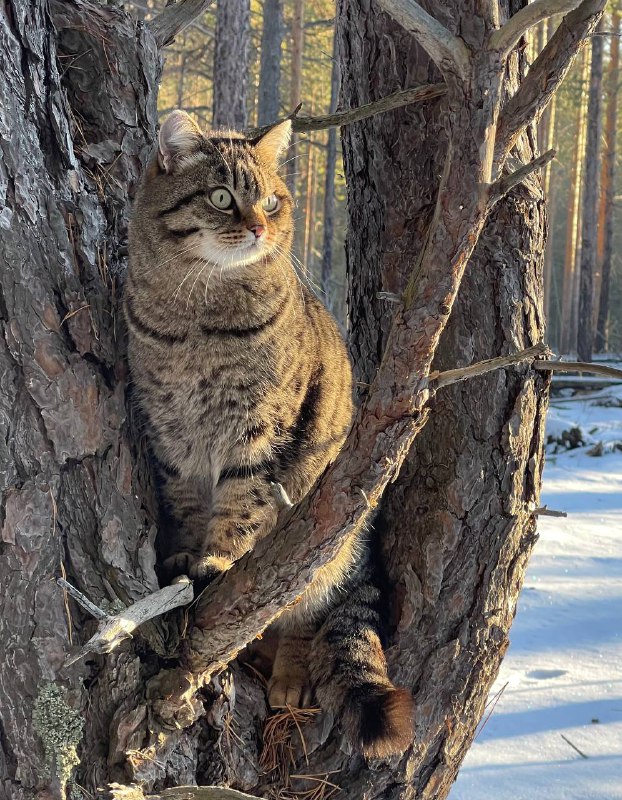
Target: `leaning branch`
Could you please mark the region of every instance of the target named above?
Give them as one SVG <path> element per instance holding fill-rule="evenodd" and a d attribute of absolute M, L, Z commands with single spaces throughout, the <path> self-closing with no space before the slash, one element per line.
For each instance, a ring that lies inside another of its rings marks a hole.
<path fill-rule="evenodd" d="M 419 43 L 437 65 L 444 75 L 448 73 L 457 75 L 463 78 L 468 74 L 470 57 L 468 49 L 462 40 L 454 35 L 444 26 L 428 13 L 414 0 L 378 0 L 378 6 L 406 30 L 416 36 Z"/>
<path fill-rule="evenodd" d="M 541 21 L 557 14 L 570 12 L 579 5 L 580 0 L 535 0 L 522 8 L 510 18 L 508 22 L 490 35 L 489 44 L 491 49 L 498 51 L 505 58 L 518 43 L 523 35 L 530 29 Z"/>
<path fill-rule="evenodd" d="M 434 99 L 446 94 L 447 88 L 443 82 L 434 84 L 426 84 L 404 90 L 400 90 L 376 101 L 348 110 L 327 115 L 310 116 L 299 116 L 297 110 L 284 119 L 292 119 L 292 131 L 301 133 L 321 130 L 354 123 L 368 118 L 372 116 L 412 104 L 419 103 Z M 249 137 L 259 136 L 268 131 L 276 122 L 248 132 Z"/>
<path fill-rule="evenodd" d="M 184 786 L 174 787 L 162 790 L 157 794 L 145 794 L 142 788 L 136 784 L 122 785 L 114 783 L 109 785 L 107 795 L 112 800 L 256 800 L 255 796 L 249 795 L 230 788 L 211 786 Z"/>
<path fill-rule="evenodd" d="M 159 48 L 171 44 L 175 36 L 209 8 L 214 0 L 181 0 L 168 5 L 147 24 L 150 29 Z"/>
<path fill-rule="evenodd" d="M 584 0 L 581 4 L 564 18 L 556 31 L 535 61 L 515 94 L 502 109 L 498 122 L 495 147 L 495 164 L 501 168 L 508 154 L 522 133 L 529 125 L 538 120 L 570 68 L 582 44 L 593 32 L 605 8 L 606 0 Z"/>

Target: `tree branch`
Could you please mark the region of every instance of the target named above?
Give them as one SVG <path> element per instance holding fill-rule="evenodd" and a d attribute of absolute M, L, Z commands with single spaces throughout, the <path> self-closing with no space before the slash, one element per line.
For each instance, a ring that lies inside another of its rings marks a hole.
<path fill-rule="evenodd" d="M 378 0 L 379 7 L 390 16 L 407 31 L 415 35 L 419 43 L 437 65 L 443 74 L 450 73 L 463 78 L 468 74 L 470 57 L 468 49 L 462 40 L 454 35 L 425 10 L 414 0 Z"/>
<path fill-rule="evenodd" d="M 181 0 L 167 6 L 148 23 L 157 45 L 161 48 L 171 43 L 176 35 L 210 7 L 213 0 Z"/>
<path fill-rule="evenodd" d="M 526 32 L 541 21 L 557 14 L 569 12 L 578 6 L 581 0 L 535 0 L 522 8 L 507 21 L 502 27 L 491 34 L 489 40 L 489 45 L 491 49 L 499 51 L 502 57 L 506 57 L 517 44 Z"/>
<path fill-rule="evenodd" d="M 443 83 L 436 84 L 427 84 L 395 92 L 381 99 L 356 108 L 327 115 L 322 115 L 311 117 L 299 116 L 296 111 L 282 119 L 291 119 L 293 132 L 310 132 L 354 123 L 368 118 L 372 116 L 411 104 L 423 102 L 445 95 L 448 87 Z M 279 121 L 252 130 L 248 132 L 249 137 L 259 136 L 266 132 L 278 122 Z"/>
<path fill-rule="evenodd" d="M 492 206 L 512 190 L 516 186 L 520 184 L 530 175 L 537 170 L 545 166 L 555 157 L 556 151 L 551 149 L 509 174 L 504 176 L 490 186 L 489 195 L 489 201 Z"/>
<path fill-rule="evenodd" d="M 132 634 L 140 625 L 175 608 L 186 605 L 193 600 L 194 594 L 192 583 L 186 578 L 182 578 L 177 582 L 150 594 L 116 615 L 109 615 L 94 604 L 73 586 L 61 578 L 55 580 L 63 590 L 68 592 L 83 608 L 100 620 L 96 634 L 85 645 L 69 653 L 65 660 L 65 666 L 71 665 L 89 653 L 109 653 Z"/>
<path fill-rule="evenodd" d="M 473 364 L 466 367 L 440 372 L 435 372 L 430 374 L 431 389 L 436 390 L 495 370 L 526 361 L 533 360 L 550 352 L 547 344 L 541 343 L 516 353 L 506 356 L 497 357 Z"/>
<path fill-rule="evenodd" d="M 527 126 L 538 120 L 570 68 L 583 42 L 591 35 L 604 11 L 606 0 L 584 0 L 581 4 L 564 18 L 556 31 L 533 64 L 518 90 L 501 111 L 497 128 L 495 151 L 495 163 L 500 169 L 513 146 Z"/>
<path fill-rule="evenodd" d="M 602 364 L 598 364 L 582 362 L 556 361 L 550 360 L 536 360 L 533 364 L 533 368 L 543 371 L 576 372 L 602 375 L 615 378 L 622 381 L 622 370 Z"/>

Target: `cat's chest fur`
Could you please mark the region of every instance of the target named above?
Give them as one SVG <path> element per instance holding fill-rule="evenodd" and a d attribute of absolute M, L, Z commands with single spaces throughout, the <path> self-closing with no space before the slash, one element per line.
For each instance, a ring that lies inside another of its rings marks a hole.
<path fill-rule="evenodd" d="M 295 417 L 302 401 L 302 384 L 297 375 L 300 365 L 296 360 L 295 319 L 286 326 L 289 336 L 283 334 L 283 325 L 275 326 L 254 321 L 244 323 L 231 317 L 228 324 L 231 332 L 222 332 L 210 326 L 214 322 L 206 319 L 188 324 L 181 340 L 163 348 L 160 343 L 143 340 L 132 358 L 134 376 L 153 430 L 157 432 L 155 447 L 158 457 L 184 475 L 204 475 L 217 482 L 223 470 L 251 465 L 271 459 L 287 439 L 287 430 Z M 270 312 L 263 315 L 270 320 Z"/>

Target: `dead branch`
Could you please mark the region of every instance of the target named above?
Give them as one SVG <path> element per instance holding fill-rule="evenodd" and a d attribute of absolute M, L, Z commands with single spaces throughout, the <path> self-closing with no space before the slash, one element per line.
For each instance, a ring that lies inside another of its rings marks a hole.
<path fill-rule="evenodd" d="M 469 52 L 464 42 L 453 34 L 432 16 L 425 11 L 415 0 L 379 0 L 379 6 L 400 25 L 406 30 L 415 35 L 419 43 L 437 65 L 443 74 L 449 73 L 457 75 L 463 78 L 468 74 L 470 57 Z"/>
<path fill-rule="evenodd" d="M 378 100 L 356 108 L 327 115 L 321 115 L 312 117 L 304 116 L 299 116 L 296 110 L 282 120 L 291 118 L 293 131 L 302 133 L 320 130 L 354 123 L 368 118 L 372 116 L 412 104 L 424 102 L 446 95 L 447 87 L 443 82 L 434 84 L 425 84 L 407 89 L 398 91 Z M 268 131 L 276 122 L 248 131 L 249 138 L 259 136 Z"/>
<path fill-rule="evenodd" d="M 514 354 L 493 358 L 461 368 L 440 372 L 430 373 L 431 388 L 435 390 L 505 367 L 527 361 L 532 361 L 549 352 L 549 348 L 543 342 Z"/>
<path fill-rule="evenodd" d="M 69 653 L 65 660 L 65 665 L 71 665 L 91 652 L 100 653 L 110 653 L 124 640 L 131 637 L 132 633 L 142 624 L 175 608 L 186 605 L 192 601 L 194 596 L 193 586 L 188 578 L 183 577 L 177 582 L 152 593 L 115 615 L 109 615 L 94 604 L 73 586 L 63 579 L 56 579 L 57 584 L 87 611 L 100 620 L 97 631 L 85 645 L 78 649 Z"/>
<path fill-rule="evenodd" d="M 567 512 L 553 509 L 549 509 L 545 504 L 544 506 L 534 509 L 532 513 L 535 516 L 547 516 L 560 518 L 564 518 L 568 517 Z"/>
<path fill-rule="evenodd" d="M 537 170 L 545 166 L 556 156 L 556 150 L 551 149 L 509 174 L 504 176 L 490 186 L 489 197 L 489 201 L 492 206 L 506 195 L 515 187 L 523 182 L 530 175 Z"/>
<path fill-rule="evenodd" d="M 596 374 L 616 378 L 622 381 L 622 370 L 602 364 L 579 362 L 544 360 L 536 360 L 533 364 L 534 369 L 545 371 L 574 372 Z"/>
<path fill-rule="evenodd" d="M 147 24 L 150 29 L 159 48 L 172 44 L 175 36 L 209 8 L 213 0 L 180 0 L 168 5 Z"/>
<path fill-rule="evenodd" d="M 566 13 L 579 6 L 580 0 L 533 0 L 535 1 L 525 6 L 512 16 L 502 27 L 491 34 L 489 41 L 490 47 L 500 52 L 502 57 L 506 57 L 509 53 L 518 43 L 523 35 L 531 28 L 543 20 L 560 13 Z"/>
<path fill-rule="evenodd" d="M 581 4 L 564 18 L 556 31 L 533 64 L 517 91 L 501 111 L 497 128 L 495 155 L 495 163 L 500 169 L 508 154 L 524 130 L 533 122 L 538 120 L 570 68 L 582 44 L 597 26 L 606 4 L 606 0 L 584 0 Z"/>

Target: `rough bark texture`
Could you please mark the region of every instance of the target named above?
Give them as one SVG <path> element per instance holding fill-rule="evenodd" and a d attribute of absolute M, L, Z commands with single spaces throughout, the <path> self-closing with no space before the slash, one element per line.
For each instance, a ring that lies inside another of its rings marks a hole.
<path fill-rule="evenodd" d="M 592 358 L 593 338 L 593 292 L 597 250 L 597 227 L 600 180 L 600 144 L 602 125 L 603 36 L 597 35 L 592 38 L 592 54 L 587 116 L 587 132 L 585 158 L 585 173 L 583 185 L 581 253 L 579 280 L 579 296 L 577 338 L 577 350 L 579 361 L 590 362 Z"/>
<path fill-rule="evenodd" d="M 392 590 L 392 674 L 415 688 L 417 723 L 415 747 L 391 776 L 374 776 L 367 798 L 445 798 L 466 751 L 505 649 L 526 562 L 536 535 L 529 507 L 538 500 L 545 407 L 544 380 L 523 367 L 444 390 L 435 398 L 430 417 L 397 481 L 386 494 L 379 528 Z M 351 222 L 347 244 L 350 294 L 351 342 L 359 380 L 367 384 L 374 374 L 389 325 L 392 307 L 375 297 L 378 291 L 400 292 L 425 239 L 434 206 L 438 175 L 442 172 L 446 145 L 437 101 L 426 106 L 412 106 L 344 129 L 344 144 Z M 434 365 L 440 370 L 462 365 L 538 342 L 543 334 L 541 256 L 546 225 L 539 186 L 521 187 L 495 208 L 468 267 Z M 414 41 L 372 6 L 362 13 L 343 0 L 340 5 L 340 32 L 344 51 L 343 106 L 359 105 L 407 85 L 436 80 L 438 74 Z M 458 3 L 445 3 L 440 14 L 438 4 L 426 4 L 452 31 L 459 16 Z M 531 157 L 531 141 L 523 140 L 519 154 L 523 160 Z M 512 60 L 512 81 L 517 81 L 517 62 Z M 372 778 L 361 775 L 360 787 Z"/>
<path fill-rule="evenodd" d="M 2 64 L 0 70 L 0 136 L 2 336 L 0 346 L 2 450 L 0 454 L 2 482 L 0 581 L 2 588 L 0 616 L 0 796 L 26 799 L 47 786 L 54 797 L 60 794 L 59 762 L 63 753 L 52 746 L 55 730 L 44 710 L 55 702 L 50 683 L 66 690 L 67 714 L 73 709 L 86 718 L 82 742 L 91 787 L 106 776 L 107 727 L 122 692 L 137 690 L 135 662 L 129 651 L 103 665 L 101 659 L 64 670 L 63 657 L 84 620 L 73 604 L 70 610 L 51 578 L 65 569 L 74 584 L 99 603 L 133 599 L 158 586 L 153 567 L 155 528 L 140 500 L 126 420 L 122 354 L 124 337 L 117 301 L 122 282 L 129 198 L 152 146 L 156 122 L 156 81 L 161 65 L 152 35 L 117 10 L 76 0 L 49 4 L 43 0 L 12 0 L 0 15 Z M 34 706 L 41 709 L 39 726 L 31 724 Z M 89 698 L 82 681 L 94 681 Z"/>
<path fill-rule="evenodd" d="M 260 75 L 258 113 L 258 126 L 268 125 L 278 120 L 280 109 L 281 53 L 283 34 L 283 13 L 282 0 L 265 0 L 263 8 L 263 25 L 261 43 Z"/>
<path fill-rule="evenodd" d="M 602 253 L 600 289 L 595 340 L 595 351 L 601 352 L 607 349 L 608 337 L 608 324 L 611 271 L 613 256 L 613 235 L 615 182 L 616 170 L 618 102 L 620 81 L 619 69 L 620 59 L 620 42 L 622 14 L 615 12 L 613 16 L 612 29 L 615 34 L 612 39 L 607 85 L 607 107 L 602 175 L 603 179 L 601 188 L 603 208 Z"/>
<path fill-rule="evenodd" d="M 221 0 L 216 7 L 216 24 L 213 78 L 213 128 L 223 128 L 244 129 L 247 125 L 247 96 L 249 69 L 250 43 L 250 0 Z"/>

